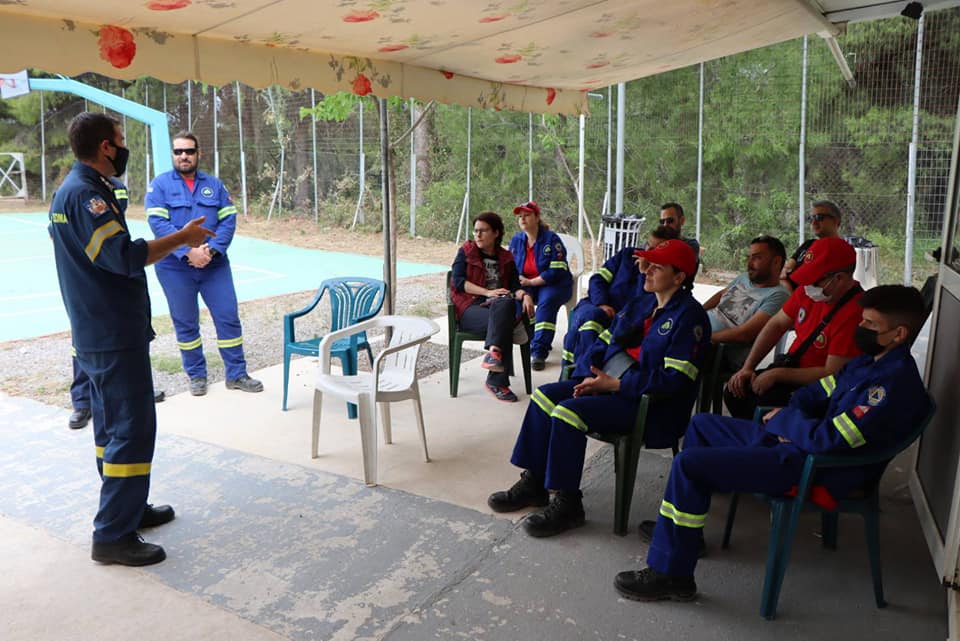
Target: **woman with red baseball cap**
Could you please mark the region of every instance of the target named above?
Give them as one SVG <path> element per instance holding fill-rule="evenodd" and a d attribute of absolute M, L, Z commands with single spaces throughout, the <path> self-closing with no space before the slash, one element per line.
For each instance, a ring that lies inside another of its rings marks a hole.
<path fill-rule="evenodd" d="M 561 306 L 569 300 L 572 294 L 572 278 L 566 258 L 566 250 L 560 238 L 542 220 L 540 208 L 536 202 L 529 201 L 514 208 L 513 213 L 517 215 L 521 231 L 514 235 L 509 246 L 519 273 L 520 284 L 532 298 L 536 306 L 533 337 L 531 343 L 531 365 L 534 370 L 543 370 L 555 336 L 557 315 Z"/>

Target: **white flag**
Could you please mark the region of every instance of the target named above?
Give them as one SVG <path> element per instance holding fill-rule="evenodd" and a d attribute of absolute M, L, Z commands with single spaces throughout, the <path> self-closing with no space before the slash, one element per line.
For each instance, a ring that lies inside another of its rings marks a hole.
<path fill-rule="evenodd" d="M 0 98 L 7 99 L 27 94 L 30 90 L 26 70 L 13 74 L 0 74 Z"/>

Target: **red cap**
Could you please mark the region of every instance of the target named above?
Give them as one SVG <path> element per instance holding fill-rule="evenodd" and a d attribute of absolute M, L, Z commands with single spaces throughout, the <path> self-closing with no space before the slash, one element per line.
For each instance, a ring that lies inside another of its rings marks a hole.
<path fill-rule="evenodd" d="M 641 257 L 654 264 L 671 266 L 689 276 L 693 276 L 697 268 L 697 258 L 693 249 L 684 240 L 672 239 L 661 243 L 652 249 L 635 251 L 633 255 Z"/>
<path fill-rule="evenodd" d="M 514 208 L 513 213 L 515 214 L 519 214 L 523 212 L 534 213 L 538 216 L 540 216 L 541 212 L 539 207 L 537 203 L 533 201 L 529 201 L 524 204 L 518 206 Z"/>
<path fill-rule="evenodd" d="M 789 275 L 790 280 L 800 286 L 811 285 L 832 273 L 853 267 L 856 263 L 856 251 L 847 241 L 839 237 L 826 237 L 815 241 L 805 253 L 802 264 Z"/>

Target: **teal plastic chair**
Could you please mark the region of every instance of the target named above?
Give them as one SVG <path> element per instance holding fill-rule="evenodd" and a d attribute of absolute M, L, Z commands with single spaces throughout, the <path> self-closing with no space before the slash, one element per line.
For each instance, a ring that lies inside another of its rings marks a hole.
<path fill-rule="evenodd" d="M 769 620 L 775 618 L 780 592 L 788 563 L 799 517 L 802 511 L 819 511 L 822 516 L 822 541 L 824 547 L 836 550 L 839 513 L 859 513 L 864 520 L 868 556 L 871 569 L 875 600 L 878 608 L 886 607 L 883 590 L 879 546 L 879 479 L 856 497 L 840 499 L 836 510 L 828 511 L 800 497 L 808 497 L 818 471 L 833 468 L 865 466 L 889 461 L 915 441 L 934 417 L 936 407 L 931 397 L 929 413 L 902 441 L 881 452 L 862 456 L 850 455 L 845 456 L 808 454 L 803 469 L 796 498 L 756 494 L 771 506 L 771 525 L 763 590 L 761 600 L 761 616 Z M 731 499 L 722 544 L 723 548 L 728 548 L 740 495 L 734 493 Z M 758 421 L 769 408 L 757 408 L 754 419 Z"/>
<path fill-rule="evenodd" d="M 450 285 L 452 277 L 452 271 L 448 271 L 446 278 L 447 313 L 448 325 L 449 385 L 450 397 L 457 397 L 463 341 L 485 341 L 485 335 L 464 331 L 460 329 L 456 318 L 456 309 L 450 297 Z M 522 366 L 526 392 L 528 396 L 532 393 L 532 384 L 530 342 L 520 345 Z M 511 369 L 510 376 L 514 375 L 511 361 Z"/>
<path fill-rule="evenodd" d="M 308 339 L 296 340 L 295 320 L 306 315 L 316 308 L 326 293 L 331 309 L 330 331 L 336 331 L 376 316 L 382 308 L 386 291 L 386 284 L 381 280 L 359 277 L 343 277 L 324 280 L 311 303 L 302 309 L 284 316 L 283 396 L 282 409 L 286 412 L 287 406 L 290 361 L 293 354 L 317 356 L 322 335 Z M 331 357 L 340 359 L 344 375 L 355 375 L 358 371 L 358 355 L 360 349 L 365 349 L 372 364 L 373 354 L 364 331 L 336 341 L 331 351 Z M 348 404 L 348 417 L 352 419 L 357 417 L 356 405 Z"/>

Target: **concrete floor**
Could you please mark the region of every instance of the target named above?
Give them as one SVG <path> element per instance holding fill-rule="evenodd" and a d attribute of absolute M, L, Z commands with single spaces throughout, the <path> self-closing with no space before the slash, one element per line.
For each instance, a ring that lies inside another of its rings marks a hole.
<path fill-rule="evenodd" d="M 152 481 L 152 500 L 176 505 L 177 521 L 146 533 L 146 539 L 164 544 L 170 558 L 160 565 L 139 569 L 99 566 L 89 561 L 89 533 L 98 490 L 89 428 L 75 433 L 66 428 L 67 411 L 26 400 L 0 397 L 0 639 L 34 641 L 99 638 L 300 640 L 317 639 L 607 639 L 943 639 L 947 637 L 945 601 L 907 494 L 901 488 L 908 462 L 893 465 L 885 482 L 881 538 L 888 608 L 875 609 L 860 524 L 843 518 L 838 552 L 822 551 L 815 536 L 816 520 L 802 522 L 776 622 L 763 621 L 758 614 L 769 520 L 763 507 L 748 500 L 741 508 L 732 549 L 721 552 L 718 541 L 726 506 L 723 496 L 715 501 L 706 531 L 711 554 L 698 566 L 699 599 L 691 604 L 639 604 L 619 599 L 611 586 L 616 571 L 642 566 L 646 547 L 635 535 L 613 536 L 613 466 L 609 448 L 591 444 L 584 483 L 587 526 L 550 540 L 530 540 L 513 520 L 491 514 L 484 503 L 489 492 L 509 486 L 518 474 L 507 462 L 527 400 L 519 380 L 520 404 L 497 404 L 482 389 L 479 361 L 463 363 L 459 399 L 449 399 L 445 370 L 421 382 L 431 462 L 425 464 L 408 402 L 393 410 L 394 444 L 380 446 L 379 487 L 364 487 L 357 426 L 340 403 L 325 405 L 319 459 L 309 457 L 312 360 L 295 361 L 288 412 L 280 412 L 280 367 L 257 372 L 267 391 L 249 396 L 214 385 L 206 398 L 178 395 L 158 406 L 160 431 Z M 630 525 L 655 514 L 670 461 L 668 452 L 643 452 Z M 556 361 L 535 375 L 535 385 L 557 378 Z"/>

